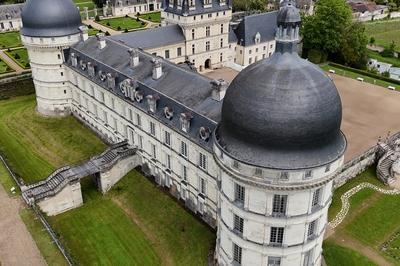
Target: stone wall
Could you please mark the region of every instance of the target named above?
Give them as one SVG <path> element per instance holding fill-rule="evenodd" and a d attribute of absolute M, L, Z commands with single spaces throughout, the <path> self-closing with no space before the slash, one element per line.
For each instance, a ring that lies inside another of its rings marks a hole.
<path fill-rule="evenodd" d="M 353 178 L 362 173 L 365 169 L 373 164 L 377 161 L 377 156 L 378 146 L 376 145 L 366 151 L 345 164 L 337 174 L 334 180 L 334 187 L 335 189 L 345 184 L 348 180 Z"/>
<path fill-rule="evenodd" d="M 83 200 L 82 196 L 80 183 L 77 182 L 73 184 L 69 184 L 59 192 L 59 193 L 52 197 L 46 198 L 38 202 L 38 207 L 49 216 L 56 215 L 69 210 L 80 206 L 83 204 Z"/>
<path fill-rule="evenodd" d="M 141 164 L 141 160 L 138 155 L 135 155 L 122 160 L 121 160 L 109 170 L 100 174 L 100 189 L 103 194 L 110 190 L 112 187 L 114 185 L 123 177 L 129 172 L 133 169 Z"/>

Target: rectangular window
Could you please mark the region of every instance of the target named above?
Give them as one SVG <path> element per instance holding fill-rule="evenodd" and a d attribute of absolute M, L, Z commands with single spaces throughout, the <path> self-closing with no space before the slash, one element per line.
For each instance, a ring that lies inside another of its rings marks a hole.
<path fill-rule="evenodd" d="M 192 44 L 192 54 L 195 54 L 195 44 Z"/>
<path fill-rule="evenodd" d="M 307 235 L 308 239 L 310 239 L 314 237 L 316 228 L 316 220 L 313 221 L 309 224 L 308 229 Z"/>
<path fill-rule="evenodd" d="M 284 228 L 282 227 L 271 227 L 270 242 L 270 244 L 275 245 L 282 245 L 283 241 Z"/>
<path fill-rule="evenodd" d="M 224 24 L 221 24 L 221 34 L 225 33 L 224 32 Z"/>
<path fill-rule="evenodd" d="M 238 161 L 233 161 L 232 166 L 233 168 L 238 169 L 239 169 L 239 165 Z"/>
<path fill-rule="evenodd" d="M 182 178 L 185 180 L 187 180 L 187 167 L 183 165 L 182 166 Z"/>
<path fill-rule="evenodd" d="M 200 185 L 199 183 L 200 191 L 200 193 L 204 194 L 205 196 L 206 192 L 206 183 L 205 179 L 201 178 L 199 178 Z"/>
<path fill-rule="evenodd" d="M 100 101 L 104 103 L 105 99 L 104 93 L 102 92 L 100 92 Z"/>
<path fill-rule="evenodd" d="M 242 234 L 243 232 L 243 225 L 244 221 L 243 218 L 240 217 L 235 214 L 234 215 L 234 230 L 239 233 Z"/>
<path fill-rule="evenodd" d="M 235 244 L 233 244 L 233 258 L 234 262 L 235 262 L 240 265 L 241 264 L 242 256 L 242 248 Z"/>
<path fill-rule="evenodd" d="M 111 109 L 115 110 L 115 99 L 111 97 Z"/>
<path fill-rule="evenodd" d="M 168 59 L 170 58 L 170 51 L 169 50 L 165 50 L 165 58 Z"/>
<path fill-rule="evenodd" d="M 289 173 L 287 172 L 281 172 L 280 175 L 279 179 L 280 178 L 282 180 L 288 180 L 289 178 Z"/>
<path fill-rule="evenodd" d="M 195 39 L 195 29 L 192 29 L 192 39 Z"/>
<path fill-rule="evenodd" d="M 209 37 L 210 35 L 210 28 L 208 25 L 206 28 L 206 37 Z"/>
<path fill-rule="evenodd" d="M 210 51 L 210 43 L 208 40 L 206 43 L 206 51 Z"/>
<path fill-rule="evenodd" d="M 261 177 L 263 172 L 262 173 L 262 169 L 260 168 L 256 168 L 255 171 L 255 176 Z"/>
<path fill-rule="evenodd" d="M 315 190 L 313 194 L 312 202 L 312 206 L 313 208 L 319 206 L 320 204 L 321 192 L 321 188 L 320 188 L 316 190 Z"/>
<path fill-rule="evenodd" d="M 143 149 L 143 137 L 141 136 L 139 136 L 139 148 L 142 149 Z"/>
<path fill-rule="evenodd" d="M 155 126 L 154 122 L 151 122 L 151 120 L 149 126 L 150 124 L 150 134 L 154 136 L 155 136 Z"/>
<path fill-rule="evenodd" d="M 235 201 L 240 203 L 244 204 L 245 194 L 245 189 L 244 187 L 240 185 L 235 183 Z"/>
<path fill-rule="evenodd" d="M 223 38 L 221 38 L 220 43 L 220 47 L 223 48 L 224 41 Z"/>
<path fill-rule="evenodd" d="M 108 125 L 108 119 L 107 112 L 105 111 L 103 111 L 103 119 L 106 125 L 107 123 Z"/>
<path fill-rule="evenodd" d="M 141 120 L 141 116 L 138 114 L 136 114 L 137 126 L 140 127 L 142 126 Z"/>
<path fill-rule="evenodd" d="M 326 164 L 325 172 L 329 172 L 330 170 L 331 165 L 329 163 L 327 166 Z"/>
<path fill-rule="evenodd" d="M 272 214 L 275 215 L 285 215 L 286 213 L 287 199 L 287 195 L 274 195 L 273 202 L 273 207 Z"/>
<path fill-rule="evenodd" d="M 249 64 L 252 64 L 252 58 L 250 56 L 249 60 Z"/>
<path fill-rule="evenodd" d="M 131 109 L 128 109 L 129 116 L 129 120 L 133 122 L 133 113 Z"/>
<path fill-rule="evenodd" d="M 171 157 L 168 153 L 166 156 L 166 167 L 167 169 L 171 169 Z"/>
<path fill-rule="evenodd" d="M 279 257 L 268 257 L 268 264 L 266 265 L 271 266 L 280 266 L 281 264 L 281 258 Z"/>
<path fill-rule="evenodd" d="M 178 48 L 177 49 L 177 56 L 182 56 L 182 48 L 180 47 Z"/>
<path fill-rule="evenodd" d="M 186 158 L 187 158 L 188 154 L 187 144 L 185 142 L 181 141 L 181 145 L 180 154 Z"/>
<path fill-rule="evenodd" d="M 167 146 L 170 146 L 171 144 L 171 136 L 169 132 L 165 131 L 164 142 Z"/>
<path fill-rule="evenodd" d="M 307 170 L 305 173 L 305 179 L 308 179 L 312 177 L 312 171 L 311 170 Z"/>
<path fill-rule="evenodd" d="M 157 158 L 156 153 L 156 146 L 153 144 L 151 144 L 152 150 L 152 154 L 153 158 L 157 159 L 155 158 Z"/>
<path fill-rule="evenodd" d="M 199 167 L 204 170 L 207 170 L 207 159 L 206 155 L 205 155 L 201 153 L 199 153 Z"/>

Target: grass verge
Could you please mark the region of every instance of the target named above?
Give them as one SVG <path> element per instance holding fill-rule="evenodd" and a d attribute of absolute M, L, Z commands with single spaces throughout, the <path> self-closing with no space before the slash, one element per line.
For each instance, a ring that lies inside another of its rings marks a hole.
<path fill-rule="evenodd" d="M 102 25 L 113 29 L 118 31 L 122 31 L 126 29 L 129 31 L 130 30 L 138 29 L 143 28 L 147 25 L 142 25 L 142 21 L 137 21 L 137 20 L 130 17 L 117 17 L 119 18 L 102 19 L 101 21 L 97 22 Z"/>
<path fill-rule="evenodd" d="M 152 13 L 141 14 L 138 18 L 150 21 L 154 23 L 161 23 L 161 12 L 154 12 Z"/>
<path fill-rule="evenodd" d="M 32 236 L 43 257 L 44 257 L 48 265 L 67 265 L 65 260 L 61 253 L 53 242 L 51 238 L 45 230 L 45 229 L 41 223 L 37 218 L 31 209 L 21 209 L 20 215 L 28 230 Z"/>
<path fill-rule="evenodd" d="M 382 20 L 371 22 L 365 23 L 366 33 L 369 37 L 374 37 L 376 41 L 375 40 L 375 44 L 381 46 L 385 47 L 389 47 L 393 40 L 394 41 L 398 51 L 400 48 L 400 19 L 395 19 L 393 20 Z"/>
<path fill-rule="evenodd" d="M 0 33 L 0 48 L 2 49 L 18 47 L 21 47 L 22 45 L 21 39 L 19 31 L 14 31 L 12 32 Z"/>

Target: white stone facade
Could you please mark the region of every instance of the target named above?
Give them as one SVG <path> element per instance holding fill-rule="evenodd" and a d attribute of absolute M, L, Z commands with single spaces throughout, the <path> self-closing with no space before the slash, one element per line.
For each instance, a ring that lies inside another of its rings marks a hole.
<path fill-rule="evenodd" d="M 116 4 L 111 6 L 112 14 L 114 16 L 124 16 L 130 14 L 156 12 L 161 10 L 162 4 L 160 1 L 154 0 L 149 0 L 141 2 L 142 1 L 132 1 L 118 0 L 120 1 L 116 1 Z"/>
<path fill-rule="evenodd" d="M 0 20 L 0 32 L 11 31 L 18 31 L 22 26 L 22 22 L 21 18 L 12 18 L 14 19 L 9 18 L 11 19 Z"/>

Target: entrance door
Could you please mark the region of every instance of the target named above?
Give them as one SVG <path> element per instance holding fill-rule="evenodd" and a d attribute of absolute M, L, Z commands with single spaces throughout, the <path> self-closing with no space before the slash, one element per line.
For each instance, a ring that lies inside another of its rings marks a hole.
<path fill-rule="evenodd" d="M 210 69 L 211 67 L 211 59 L 207 59 L 205 62 L 205 67 L 206 69 Z"/>

